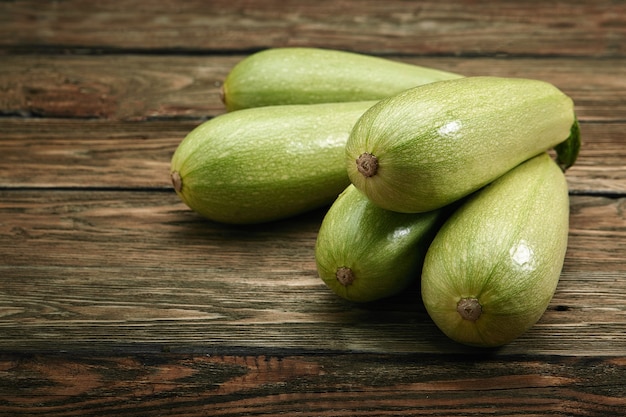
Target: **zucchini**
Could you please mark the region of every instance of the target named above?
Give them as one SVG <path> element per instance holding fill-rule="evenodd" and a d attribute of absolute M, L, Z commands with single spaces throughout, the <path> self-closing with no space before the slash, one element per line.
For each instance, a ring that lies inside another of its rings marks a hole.
<path fill-rule="evenodd" d="M 334 293 L 347 300 L 361 303 L 374 301 L 397 294 L 419 279 L 422 263 L 428 246 L 441 222 L 443 210 L 417 214 L 407 214 L 388 211 L 380 208 L 372 203 L 351 184 L 336 200 L 325 215 L 316 240 L 315 255 L 318 274 L 323 281 Z"/>
<path fill-rule="evenodd" d="M 435 69 L 404 63 L 383 58 L 336 50 L 300 47 L 267 49 L 247 57 L 234 66 L 227 76 L 222 87 L 222 100 L 229 111 L 246 108 L 274 105 L 378 100 L 422 84 L 447 79 L 460 78 L 461 75 Z"/>
<path fill-rule="evenodd" d="M 401 212 L 423 212 L 443 207 L 468 195 L 494 180 L 522 162 L 565 141 L 575 144 L 569 137 L 579 135 L 573 101 L 553 85 L 539 80 L 493 77 L 468 77 L 459 79 L 442 81 L 417 87 L 380 101 L 363 115 L 356 124 L 346 145 L 346 165 L 351 182 L 377 204 L 386 209 Z M 572 165 L 575 152 L 569 152 L 568 164 Z"/>
<path fill-rule="evenodd" d="M 376 102 L 352 102 L 305 105 L 287 105 L 248 109 L 220 115 L 198 126 L 185 137 L 172 156 L 170 174 L 175 191 L 190 208 L 209 219 L 223 223 L 240 224 L 260 223 L 282 219 L 326 205 L 330 205 L 349 183 L 343 160 L 345 144 L 355 121 Z"/>
<path fill-rule="evenodd" d="M 568 242 L 569 212 L 568 186 L 563 172 L 546 152 L 525 162 L 474 194 L 461 204 L 439 230 L 426 254 L 421 279 L 422 298 L 428 313 L 438 327 L 453 340 L 468 345 L 486 347 L 498 346 L 511 342 L 535 324 L 545 311 L 555 292 L 563 265 Z"/>

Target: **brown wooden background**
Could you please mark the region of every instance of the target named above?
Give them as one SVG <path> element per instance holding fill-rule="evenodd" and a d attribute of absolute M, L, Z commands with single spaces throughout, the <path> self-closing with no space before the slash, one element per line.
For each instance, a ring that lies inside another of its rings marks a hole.
<path fill-rule="evenodd" d="M 0 415 L 263 416 L 476 416 L 618 416 L 626 411 L 626 3 L 619 1 L 310 1 L 34 1 L 0 1 Z M 473 350 L 453 343 L 437 330 L 420 304 L 417 290 L 368 306 L 354 306 L 331 295 L 316 274 L 312 249 L 324 209 L 269 225 L 235 228 L 203 220 L 183 206 L 169 184 L 169 160 L 180 140 L 197 124 L 225 111 L 218 96 L 220 84 L 233 65 L 252 52 L 276 46 L 315 46 L 355 51 L 471 75 L 521 76 L 551 81 L 574 99 L 584 138 L 579 162 L 567 173 L 571 194 L 571 226 L 569 247 L 558 291 L 541 321 L 517 341 L 497 350 Z"/>

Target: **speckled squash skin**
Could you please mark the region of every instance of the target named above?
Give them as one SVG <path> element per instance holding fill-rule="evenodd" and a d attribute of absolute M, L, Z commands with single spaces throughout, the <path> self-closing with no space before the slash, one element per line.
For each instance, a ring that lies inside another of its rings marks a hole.
<path fill-rule="evenodd" d="M 316 263 L 319 276 L 332 291 L 344 299 L 355 302 L 369 302 L 395 295 L 419 279 L 421 269 L 426 250 L 445 214 L 442 210 L 419 214 L 407 214 L 387 211 L 373 204 L 360 192 L 350 184 L 331 206 L 324 219 L 318 234 L 315 250 Z"/>
<path fill-rule="evenodd" d="M 460 78 L 461 75 L 426 67 L 418 66 L 382 58 L 343 51 L 317 48 L 295 47 L 293 48 L 273 48 L 253 54 L 236 64 L 227 76 L 222 87 L 222 98 L 228 110 L 274 105 L 378 100 L 419 85 L 446 79 Z"/>
<path fill-rule="evenodd" d="M 564 261 L 567 246 L 569 221 L 569 202 L 567 182 L 562 171 L 548 155 L 544 153 L 520 165 L 468 198 L 451 216 L 440 229 L 427 252 L 423 267 L 421 284 L 422 298 L 428 313 L 439 328 L 453 340 L 468 345 L 486 347 L 498 346 L 511 342 L 532 327 L 546 310 L 557 286 Z"/>
<path fill-rule="evenodd" d="M 170 171 L 175 191 L 188 206 L 206 218 L 219 222 L 235 224 L 261 223 L 285 218 L 326 205 L 330 205 L 349 183 L 343 160 L 345 144 L 350 131 L 356 121 L 374 102 L 353 102 L 307 105 L 287 105 L 248 109 L 220 115 L 202 124 L 189 133 L 179 145 L 172 158 Z"/>
<path fill-rule="evenodd" d="M 579 135 L 572 100 L 551 84 L 542 81 L 516 78 L 484 77 L 468 77 L 461 79 L 442 81 L 414 88 L 379 102 L 364 114 L 355 125 L 346 147 L 346 165 L 351 182 L 374 202 L 385 209 L 402 212 L 423 212 L 443 207 L 468 195 L 494 180 L 522 162 L 567 140 L 571 134 Z"/>

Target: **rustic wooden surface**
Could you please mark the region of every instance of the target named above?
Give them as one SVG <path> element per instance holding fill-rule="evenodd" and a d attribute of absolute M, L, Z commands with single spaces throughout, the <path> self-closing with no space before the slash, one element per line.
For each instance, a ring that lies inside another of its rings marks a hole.
<path fill-rule="evenodd" d="M 0 416 L 48 415 L 207 416 L 274 415 L 323 416 L 456 416 L 485 415 L 618 416 L 626 410 L 626 24 L 626 3 L 615 1 L 441 2 L 373 1 L 114 1 L 0 1 Z M 185 208 L 169 184 L 169 160 L 181 138 L 198 124 L 225 111 L 217 96 L 223 78 L 237 61 L 262 48 L 299 45 L 351 50 L 470 75 L 519 76 L 549 80 L 575 99 L 584 145 L 578 162 L 567 174 L 571 197 L 570 242 L 557 294 L 539 323 L 515 342 L 495 350 L 470 349 L 451 342 L 437 330 L 420 304 L 418 290 L 367 306 L 352 305 L 331 294 L 317 277 L 312 251 L 324 209 L 268 225 L 235 228 L 203 220 Z"/>

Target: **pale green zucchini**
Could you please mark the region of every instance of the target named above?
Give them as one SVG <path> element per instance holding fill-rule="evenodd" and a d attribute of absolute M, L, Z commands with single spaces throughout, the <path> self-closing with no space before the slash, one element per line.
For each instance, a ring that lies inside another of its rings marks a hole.
<path fill-rule="evenodd" d="M 250 55 L 235 65 L 226 78 L 222 87 L 222 99 L 229 111 L 240 109 L 272 105 L 378 100 L 416 86 L 440 80 L 460 78 L 461 75 L 426 67 L 418 66 L 383 58 L 336 50 L 300 47 L 269 49 Z"/>
<path fill-rule="evenodd" d="M 491 77 L 468 77 L 455 80 L 442 81 L 414 88 L 379 102 L 365 113 L 356 124 L 346 146 L 346 164 L 351 182 L 377 204 L 386 209 L 403 212 L 421 212 L 436 209 L 461 199 L 502 175 L 520 163 L 565 141 L 575 143 L 569 136 L 579 136 L 573 101 L 554 86 L 546 82 L 526 79 Z M 569 159 L 570 164 L 578 153 L 571 153 Z"/>
<path fill-rule="evenodd" d="M 443 210 L 420 214 L 407 214 L 388 211 L 380 208 L 372 203 L 351 184 L 337 199 L 332 205 L 324 218 L 317 237 L 315 249 L 316 264 L 319 276 L 334 293 L 347 300 L 357 302 L 370 302 L 397 294 L 419 279 L 421 267 L 427 248 L 443 218 Z"/>
<path fill-rule="evenodd" d="M 307 105 L 291 105 L 257 108 L 222 114 L 198 126 L 180 143 L 172 158 L 170 171 L 174 188 L 183 201 L 193 210 L 214 221 L 239 224 L 265 222 L 285 218 L 326 205 L 330 205 L 349 183 L 343 160 L 346 140 L 354 123 L 374 102 L 353 102 Z"/>
<path fill-rule="evenodd" d="M 430 316 L 439 328 L 452 339 L 463 344 L 486 347 L 503 345 L 512 341 L 532 327 L 545 311 L 554 294 L 564 262 L 568 239 L 569 213 L 568 187 L 564 174 L 548 154 L 543 153 L 518 166 L 468 198 L 451 216 L 440 229 L 427 252 L 423 267 L 421 285 L 423 302 Z"/>

